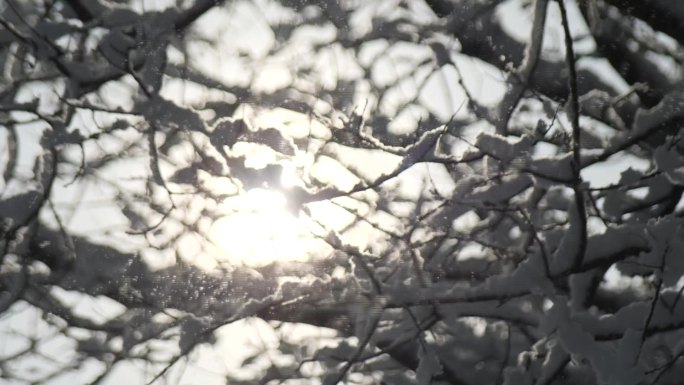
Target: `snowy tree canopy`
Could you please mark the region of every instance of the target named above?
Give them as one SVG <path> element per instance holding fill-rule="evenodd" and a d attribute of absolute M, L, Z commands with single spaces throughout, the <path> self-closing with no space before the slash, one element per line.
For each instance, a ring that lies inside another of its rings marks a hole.
<path fill-rule="evenodd" d="M 678 384 L 684 376 L 684 202 L 684 2 L 661 0 L 231 0 L 3 0 L 0 11 L 0 382 L 10 384 L 226 384 Z"/>

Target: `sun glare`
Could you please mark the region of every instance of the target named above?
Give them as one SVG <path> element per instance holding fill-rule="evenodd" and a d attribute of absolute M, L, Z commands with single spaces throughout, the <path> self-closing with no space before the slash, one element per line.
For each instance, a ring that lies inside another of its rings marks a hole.
<path fill-rule="evenodd" d="M 216 221 L 212 227 L 211 234 L 212 241 L 220 247 L 226 258 L 232 262 L 253 266 L 265 265 L 276 260 L 280 261 L 307 260 L 316 249 L 320 249 L 320 241 L 313 236 L 305 221 L 291 214 L 286 207 L 287 201 L 285 195 L 279 192 L 265 189 L 253 189 L 224 203 L 235 211 Z"/>
<path fill-rule="evenodd" d="M 293 213 L 287 202 L 287 192 L 276 189 L 255 188 L 223 201 L 221 211 L 226 215 L 214 222 L 210 231 L 211 242 L 219 247 L 217 259 L 224 261 L 252 266 L 264 265 L 276 261 L 306 261 L 325 253 L 328 245 L 315 235 L 322 235 L 330 231 L 339 231 L 353 221 L 353 217 L 330 201 L 314 202 L 307 204 L 307 213 Z M 339 182 L 346 175 L 326 163 L 318 163 L 312 153 L 323 143 L 322 139 L 330 136 L 329 129 L 307 115 L 283 109 L 268 111 L 255 111 L 246 106 L 242 113 L 245 119 L 252 120 L 255 127 L 275 127 L 288 137 L 297 138 L 307 138 L 307 148 L 283 160 L 267 146 L 255 146 L 251 143 L 236 143 L 230 150 L 232 155 L 245 157 L 245 165 L 257 169 L 277 162 L 282 168 L 280 184 L 283 189 L 306 186 L 310 178 L 322 181 L 327 177 Z"/>

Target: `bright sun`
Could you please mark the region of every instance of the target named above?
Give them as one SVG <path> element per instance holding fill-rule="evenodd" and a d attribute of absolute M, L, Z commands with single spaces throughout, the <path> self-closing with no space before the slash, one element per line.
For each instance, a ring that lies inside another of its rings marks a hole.
<path fill-rule="evenodd" d="M 294 214 L 288 209 L 286 193 L 275 189 L 255 188 L 221 202 L 221 209 L 226 215 L 213 223 L 210 232 L 210 240 L 219 247 L 220 260 L 252 266 L 264 265 L 276 261 L 306 261 L 321 255 L 329 246 L 315 234 L 322 235 L 330 231 L 339 231 L 355 219 L 351 214 L 330 201 L 312 202 L 307 205 L 307 214 L 301 213 Z M 283 166 L 281 184 L 285 187 L 306 185 L 305 179 L 313 177 L 319 179 L 324 176 L 338 182 L 348 176 L 329 164 L 314 162 L 315 142 L 322 146 L 330 135 L 329 129 L 306 115 L 281 109 L 268 112 L 245 111 L 246 119 L 253 118 L 256 127 L 277 127 L 286 136 L 308 140 L 307 151 L 299 151 L 293 156 L 284 161 L 266 146 L 255 146 L 248 143 L 237 143 L 228 151 L 237 156 L 244 156 L 250 167 L 259 168 L 276 162 Z"/>
<path fill-rule="evenodd" d="M 254 266 L 267 264 L 277 260 L 283 261 L 304 260 L 309 259 L 312 253 L 320 249 L 320 241 L 312 235 L 311 229 L 306 220 L 293 216 L 286 208 L 286 197 L 281 192 L 264 189 L 253 189 L 242 195 L 230 199 L 224 203 L 234 209 L 234 213 L 217 220 L 213 225 L 211 231 L 211 240 L 219 246 L 231 262 Z"/>

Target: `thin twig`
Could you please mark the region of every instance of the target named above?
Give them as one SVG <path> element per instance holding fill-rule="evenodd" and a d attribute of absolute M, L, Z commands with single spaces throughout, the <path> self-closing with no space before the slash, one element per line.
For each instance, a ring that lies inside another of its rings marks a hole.
<path fill-rule="evenodd" d="M 548 0 L 536 0 L 534 7 L 534 17 L 531 32 L 530 41 L 527 47 L 523 61 L 517 70 L 509 76 L 509 80 L 512 84 L 512 87 L 504 98 L 499 107 L 499 119 L 497 126 L 497 132 L 506 134 L 508 124 L 513 113 L 522 98 L 524 92 L 538 63 L 542 48 Z"/>
<path fill-rule="evenodd" d="M 576 60 L 573 45 L 566 9 L 564 4 L 564 0 L 557 0 L 560 10 L 562 23 L 565 35 L 566 55 L 566 60 L 569 73 L 568 83 L 570 91 L 569 106 L 570 117 L 572 128 L 572 134 L 571 147 L 573 158 L 573 168 L 574 176 L 572 186 L 574 193 L 574 197 L 579 223 L 575 224 L 579 227 L 579 233 L 578 245 L 575 257 L 573 263 L 574 268 L 581 266 L 583 261 L 587 243 L 587 228 L 586 209 L 582 187 L 580 151 L 580 131 L 579 117 L 580 113 L 579 106 L 579 100 L 577 83 Z"/>

